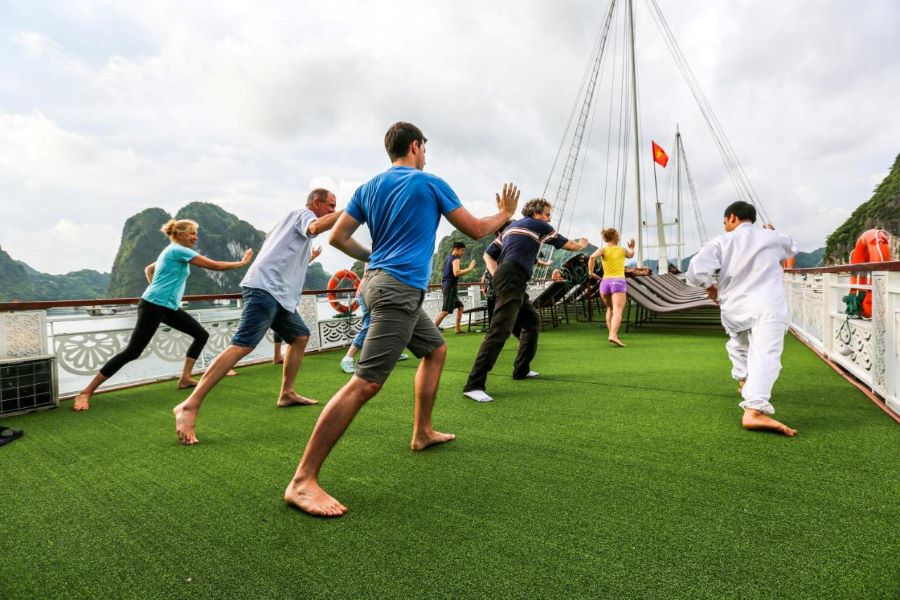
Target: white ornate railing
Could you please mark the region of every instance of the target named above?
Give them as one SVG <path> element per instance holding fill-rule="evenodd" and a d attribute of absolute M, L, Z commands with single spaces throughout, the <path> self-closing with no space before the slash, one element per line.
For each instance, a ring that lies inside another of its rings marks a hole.
<path fill-rule="evenodd" d="M 834 268 L 790 271 L 785 274 L 785 283 L 791 315 L 792 330 L 814 348 L 862 382 L 885 401 L 894 412 L 900 414 L 900 271 L 871 271 L 871 284 L 851 283 L 851 274 L 844 266 L 844 271 Z M 843 299 L 852 289 L 866 290 L 872 299 L 872 318 L 847 318 Z"/>
<path fill-rule="evenodd" d="M 137 314 L 127 305 L 123 305 L 114 314 L 91 316 L 85 313 L 60 315 L 51 310 L 33 310 L 0 312 L 0 359 L 16 360 L 55 354 L 60 396 L 70 396 L 81 390 L 105 362 L 127 346 Z M 166 326 L 161 326 L 140 358 L 124 366 L 104 387 L 117 387 L 174 377 L 179 374 L 191 338 Z M 334 311 L 323 297 L 305 293 L 297 309 L 312 333 L 307 348 L 308 352 L 347 346 L 359 330 L 361 319 L 359 311 L 342 318 L 333 318 Z M 196 364 L 198 370 L 204 369 L 215 356 L 228 346 L 238 326 L 241 312 L 237 302 L 230 306 L 187 310 L 210 332 L 210 338 Z M 269 331 L 266 337 L 240 364 L 247 364 L 270 360 L 274 350 L 274 335 Z M 460 289 L 460 299 L 468 310 L 484 303 L 478 285 Z M 441 310 L 442 297 L 439 289 L 428 294 L 424 303 L 425 312 L 432 318 Z M 443 322 L 444 327 L 453 326 L 453 316 Z"/>

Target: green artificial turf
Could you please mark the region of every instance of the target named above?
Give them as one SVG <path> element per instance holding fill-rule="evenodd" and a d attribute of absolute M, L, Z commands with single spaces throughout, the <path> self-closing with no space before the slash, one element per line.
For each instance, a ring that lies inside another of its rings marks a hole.
<path fill-rule="evenodd" d="M 735 382 L 730 379 L 722 332 L 646 331 L 622 335 L 629 348 L 613 348 L 595 324 L 574 324 L 543 333 L 534 368 L 542 373 L 539 380 L 513 381 L 510 376 L 515 340 L 510 340 L 488 384 L 497 402 L 477 405 L 460 395 L 481 335 L 448 336 L 450 348 L 435 414 L 435 427 L 458 434 L 457 441 L 418 454 L 409 451 L 415 359 L 400 364 L 380 395 L 364 408 L 323 468 L 322 485 L 350 508 L 347 516 L 334 520 L 315 519 L 285 507 L 281 498 L 321 407 L 274 408 L 280 370 L 271 364 L 245 368 L 219 385 L 200 412 L 197 447 L 178 445 L 170 408 L 187 395 L 169 382 L 95 396 L 89 413 L 72 413 L 70 400 L 57 410 L 1 420 L 4 425 L 25 429 L 25 436 L 0 450 L 0 598 L 310 598 L 609 597 L 614 598 L 899 597 L 898 528 L 900 513 L 900 428 L 794 338 L 787 339 L 783 371 L 772 398 L 780 418 L 800 431 L 796 438 L 741 430 Z M 338 368 L 341 351 L 306 356 L 299 378 L 299 392 L 325 401 L 347 378 Z"/>

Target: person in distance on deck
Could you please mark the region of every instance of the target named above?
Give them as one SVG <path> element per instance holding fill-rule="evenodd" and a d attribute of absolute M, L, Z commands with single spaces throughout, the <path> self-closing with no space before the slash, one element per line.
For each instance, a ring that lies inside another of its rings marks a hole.
<path fill-rule="evenodd" d="M 620 236 L 619 232 L 613 228 L 607 228 L 600 233 L 607 245 L 597 249 L 588 259 L 588 272 L 591 278 L 601 279 L 599 293 L 606 307 L 606 320 L 609 342 L 620 347 L 626 346 L 618 337 L 618 332 L 621 325 L 623 310 L 626 302 L 627 284 L 625 277 L 625 259 L 634 256 L 635 239 L 631 239 L 627 249 L 619 246 Z M 603 277 L 601 278 L 594 272 L 596 258 L 600 258 L 603 268 Z"/>
<path fill-rule="evenodd" d="M 461 268 L 461 258 L 465 251 L 465 244 L 461 242 L 454 242 L 451 253 L 445 258 L 442 273 L 441 283 L 443 299 L 442 311 L 435 318 L 435 326 L 439 327 L 445 317 L 455 310 L 456 311 L 455 334 L 461 334 L 461 323 L 464 305 L 458 298 L 458 283 L 459 277 L 472 271 L 475 267 L 475 261 L 471 260 L 466 268 Z"/>

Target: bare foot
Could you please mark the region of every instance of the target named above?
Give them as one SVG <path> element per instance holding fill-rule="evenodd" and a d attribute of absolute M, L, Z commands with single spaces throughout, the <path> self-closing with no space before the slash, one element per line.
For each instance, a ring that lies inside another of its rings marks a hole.
<path fill-rule="evenodd" d="M 199 443 L 195 433 L 195 424 L 197 413 L 196 409 L 184 406 L 186 402 L 175 407 L 173 411 L 176 421 L 176 433 L 182 444 L 191 445 Z"/>
<path fill-rule="evenodd" d="M 293 391 L 282 395 L 277 402 L 277 407 L 286 407 L 302 405 L 315 405 L 320 402 L 317 400 L 304 397 Z"/>
<path fill-rule="evenodd" d="M 613 338 L 607 338 L 610 343 L 619 347 L 626 347 L 626 345 L 617 337 Z"/>
<path fill-rule="evenodd" d="M 463 333 L 462 330 L 455 330 L 455 334 L 458 335 Z"/>
<path fill-rule="evenodd" d="M 448 442 L 456 439 L 455 434 L 432 431 L 430 433 L 417 435 L 413 436 L 410 446 L 412 451 L 420 451 L 434 445 Z"/>
<path fill-rule="evenodd" d="M 742 425 L 745 429 L 752 430 L 762 430 L 773 431 L 791 437 L 795 436 L 797 431 L 772 418 L 757 410 L 751 409 L 746 409 L 742 418 Z"/>
<path fill-rule="evenodd" d="M 181 378 L 178 383 L 177 389 L 183 389 L 195 387 L 198 385 L 198 381 L 192 378 L 186 379 Z"/>
<path fill-rule="evenodd" d="M 74 399 L 73 408 L 74 411 L 87 411 L 89 408 L 89 402 L 91 395 L 89 394 L 81 393 Z"/>
<path fill-rule="evenodd" d="M 339 517 L 347 513 L 347 508 L 321 488 L 316 481 L 301 483 L 292 481 L 284 492 L 284 500 L 286 504 L 314 516 L 327 517 Z"/>
<path fill-rule="evenodd" d="M 272 362 L 274 364 L 281 364 L 284 362 L 284 358 L 282 357 L 273 357 Z"/>
<path fill-rule="evenodd" d="M 238 372 L 236 370 L 232 369 L 230 369 L 226 374 L 226 376 L 230 376 L 229 377 L 238 375 Z"/>

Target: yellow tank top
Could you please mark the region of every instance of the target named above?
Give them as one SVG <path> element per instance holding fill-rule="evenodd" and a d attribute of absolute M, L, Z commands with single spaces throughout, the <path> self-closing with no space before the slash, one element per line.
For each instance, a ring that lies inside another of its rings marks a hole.
<path fill-rule="evenodd" d="M 625 278 L 625 249 L 620 246 L 606 246 L 601 257 L 602 266 L 604 271 L 603 278 Z"/>

